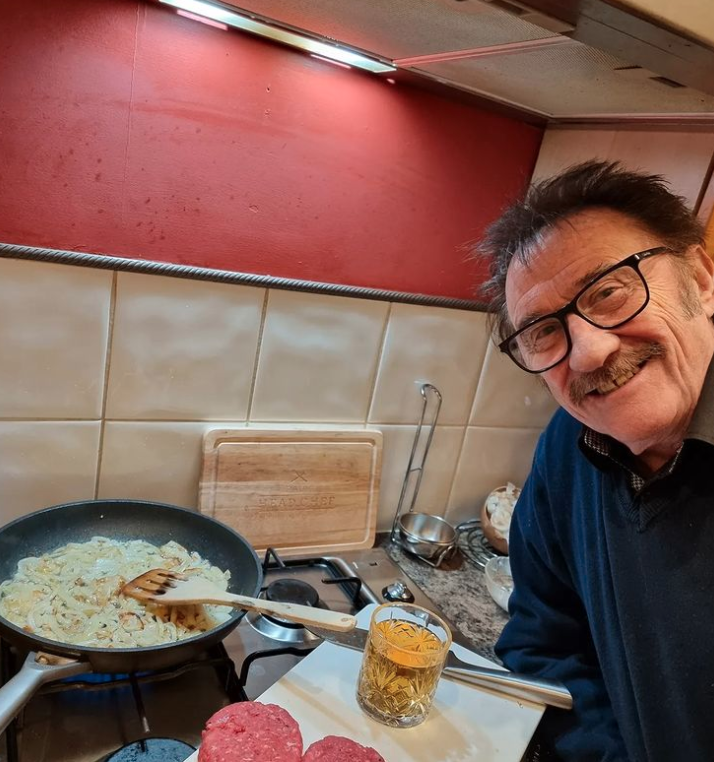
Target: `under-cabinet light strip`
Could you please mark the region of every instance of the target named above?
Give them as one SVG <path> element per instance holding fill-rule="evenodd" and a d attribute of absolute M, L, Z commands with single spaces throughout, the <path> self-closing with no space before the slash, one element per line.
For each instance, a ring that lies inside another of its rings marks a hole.
<path fill-rule="evenodd" d="M 187 12 L 213 20 L 244 31 L 330 59 L 375 73 L 384 73 L 396 71 L 396 67 L 382 61 L 368 57 L 345 48 L 317 40 L 249 17 L 228 9 L 223 6 L 202 0 L 159 0 L 161 2 Z"/>

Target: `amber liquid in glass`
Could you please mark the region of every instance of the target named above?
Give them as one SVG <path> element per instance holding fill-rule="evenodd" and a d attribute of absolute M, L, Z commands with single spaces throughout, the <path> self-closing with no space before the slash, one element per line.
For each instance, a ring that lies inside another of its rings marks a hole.
<path fill-rule="evenodd" d="M 445 655 L 443 642 L 425 627 L 415 623 L 397 619 L 387 619 L 373 624 L 366 648 L 357 691 L 358 702 L 365 711 L 383 723 L 397 727 L 411 727 L 420 723 L 426 718 L 438 683 Z"/>

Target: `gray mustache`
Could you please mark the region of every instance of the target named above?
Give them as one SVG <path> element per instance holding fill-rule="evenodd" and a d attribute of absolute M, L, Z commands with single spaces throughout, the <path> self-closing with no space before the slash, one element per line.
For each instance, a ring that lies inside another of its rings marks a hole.
<path fill-rule="evenodd" d="M 569 388 L 569 396 L 575 405 L 581 404 L 590 391 L 604 383 L 610 382 L 627 372 L 633 372 L 639 366 L 651 358 L 665 356 L 665 347 L 655 341 L 635 350 L 631 350 L 624 354 L 619 354 L 601 368 L 578 377 L 571 382 Z"/>

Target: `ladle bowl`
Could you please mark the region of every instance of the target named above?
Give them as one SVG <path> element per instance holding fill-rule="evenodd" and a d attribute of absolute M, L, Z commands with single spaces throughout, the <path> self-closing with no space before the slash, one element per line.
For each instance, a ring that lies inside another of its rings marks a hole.
<path fill-rule="evenodd" d="M 406 513 L 398 519 L 398 529 L 400 542 L 405 549 L 423 559 L 434 562 L 436 566 L 455 550 L 458 534 L 455 528 L 441 517 L 423 513 Z"/>

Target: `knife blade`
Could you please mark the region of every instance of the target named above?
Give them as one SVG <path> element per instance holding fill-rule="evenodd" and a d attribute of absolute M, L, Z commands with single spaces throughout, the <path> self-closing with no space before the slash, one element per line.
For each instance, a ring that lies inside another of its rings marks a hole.
<path fill-rule="evenodd" d="M 566 687 L 558 681 L 496 669 L 482 667 L 470 664 L 458 658 L 455 653 L 449 650 L 442 676 L 514 698 L 568 710 L 572 708 L 572 696 Z M 368 630 L 358 627 L 348 632 L 337 632 L 310 625 L 305 628 L 324 641 L 361 652 L 365 649 L 368 639 Z"/>

